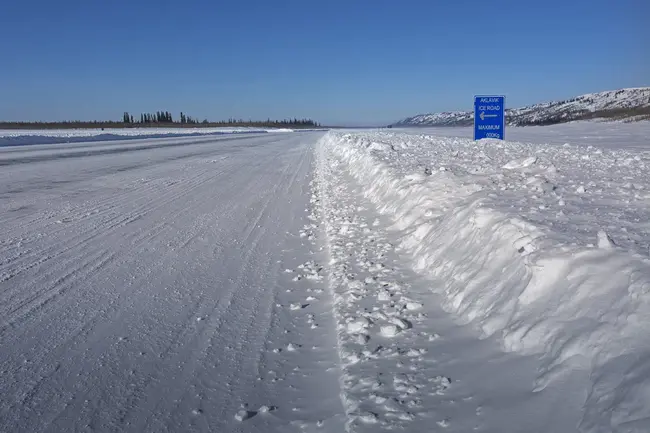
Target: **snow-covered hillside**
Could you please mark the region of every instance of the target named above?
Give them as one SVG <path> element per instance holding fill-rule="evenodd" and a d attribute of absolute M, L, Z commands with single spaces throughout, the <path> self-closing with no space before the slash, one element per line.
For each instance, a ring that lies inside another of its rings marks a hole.
<path fill-rule="evenodd" d="M 393 223 L 392 231 L 401 255 L 409 258 L 413 270 L 431 280 L 431 290 L 439 295 L 444 309 L 480 330 L 487 337 L 496 338 L 505 350 L 539 357 L 542 361 L 533 387 L 537 391 L 576 380 L 571 389 L 581 406 L 577 423 L 582 432 L 650 432 L 650 339 L 647 330 L 650 325 L 650 228 L 647 223 L 650 218 L 650 151 L 615 150 L 585 146 L 528 144 L 496 141 L 476 142 L 469 139 L 395 133 L 356 133 L 330 132 L 321 142 L 332 166 L 348 173 L 363 194 Z M 536 431 L 570 431 L 562 429 L 530 428 Z"/>
<path fill-rule="evenodd" d="M 575 120 L 594 119 L 614 119 L 637 120 L 650 118 L 650 86 L 641 88 L 631 88 L 587 94 L 567 100 L 542 103 L 520 108 L 506 109 L 507 124 L 515 126 L 542 125 L 561 123 Z M 422 114 L 402 120 L 395 125 L 403 126 L 466 126 L 473 122 L 473 111 L 459 111 L 428 114 Z"/>

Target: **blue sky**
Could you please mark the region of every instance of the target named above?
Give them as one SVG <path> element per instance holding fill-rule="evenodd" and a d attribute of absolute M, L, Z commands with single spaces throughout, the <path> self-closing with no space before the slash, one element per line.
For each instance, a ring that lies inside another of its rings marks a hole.
<path fill-rule="evenodd" d="M 380 124 L 423 112 L 471 109 L 474 94 L 505 94 L 510 107 L 602 90 L 650 85 L 650 27 L 643 20 L 650 16 L 650 3 L 646 0 L 546 0 L 542 2 L 498 0 L 410 1 L 354 0 L 304 1 L 219 1 L 115 0 L 108 2 L 81 0 L 25 0 L 4 2 L 0 16 L 0 120 L 119 119 L 125 110 L 135 113 L 160 110 L 182 111 L 202 119 L 309 117 L 328 124 Z"/>

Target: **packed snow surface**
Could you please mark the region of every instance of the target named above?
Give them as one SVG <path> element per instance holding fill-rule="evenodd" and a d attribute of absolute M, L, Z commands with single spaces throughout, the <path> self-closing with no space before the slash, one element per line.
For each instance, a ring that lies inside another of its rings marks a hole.
<path fill-rule="evenodd" d="M 410 258 L 413 271 L 430 279 L 444 309 L 481 331 L 484 336 L 497 339 L 506 351 L 538 356 L 542 361 L 535 380 L 535 391 L 579 377 L 579 387 L 572 387 L 582 408 L 577 424 L 581 432 L 650 432 L 650 225 L 650 135 L 646 135 L 646 147 L 612 143 L 604 147 L 567 144 L 539 144 L 468 139 L 412 133 L 360 132 L 356 133 L 331 132 L 320 142 L 326 153 L 358 183 L 362 194 L 392 221 L 401 254 Z M 381 334 L 386 338 L 400 335 L 401 326 L 381 326 Z M 379 294 L 381 301 L 391 298 Z"/>
<path fill-rule="evenodd" d="M 279 132 L 292 132 L 293 130 L 285 128 L 224 127 L 207 128 L 203 127 L 191 127 L 183 128 L 147 127 L 145 128 L 90 128 L 68 129 L 0 129 L 0 146 L 13 146 L 33 144 L 45 144 L 79 142 L 98 141 L 107 141 L 140 138 L 153 138 L 210 135 Z"/>
<path fill-rule="evenodd" d="M 252 133 L 0 147 L 0 432 L 94 431 L 157 432 L 292 432 L 357 433 L 442 431 L 451 432 L 650 432 L 650 323 L 650 183 L 650 145 L 636 125 L 620 125 L 606 134 L 590 122 L 577 129 L 529 129 L 523 142 L 472 141 L 463 137 L 440 137 L 435 130 Z"/>
<path fill-rule="evenodd" d="M 277 134 L 137 140 L 105 147 L 92 143 L 68 145 L 9 147 L 0 151 L 0 432 L 120 431 L 125 432 L 278 432 L 310 430 L 341 432 L 344 420 L 339 393 L 339 361 L 331 309 L 321 280 L 307 277 L 295 283 L 287 269 L 318 277 L 319 268 L 299 269 L 307 262 L 324 262 L 312 240 L 298 236 L 312 221 L 308 214 L 313 146 L 323 133 Z M 292 310 L 294 303 L 305 308 Z"/>

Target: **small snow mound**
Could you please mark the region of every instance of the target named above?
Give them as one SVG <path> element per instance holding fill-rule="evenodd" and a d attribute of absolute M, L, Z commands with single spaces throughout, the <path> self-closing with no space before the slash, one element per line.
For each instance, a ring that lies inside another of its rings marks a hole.
<path fill-rule="evenodd" d="M 420 182 L 422 182 L 426 180 L 426 175 L 418 173 L 411 173 L 413 174 L 408 174 L 404 176 L 404 180 L 405 179 L 413 183 Z"/>
<path fill-rule="evenodd" d="M 529 157 L 512 160 L 504 165 L 503 168 L 511 170 L 516 169 L 526 168 L 536 163 L 538 157 L 533 156 Z"/>
<path fill-rule="evenodd" d="M 351 364 L 355 364 L 361 361 L 362 357 L 360 353 L 354 352 L 346 355 L 344 358 L 347 362 Z"/>
<path fill-rule="evenodd" d="M 445 376 L 437 376 L 431 380 L 442 387 L 447 388 L 451 385 L 451 379 Z"/>
<path fill-rule="evenodd" d="M 586 187 L 585 189 L 584 185 L 580 185 L 576 190 L 576 193 L 582 194 L 586 192 Z"/>
<path fill-rule="evenodd" d="M 363 345 L 367 344 L 369 342 L 370 338 L 368 335 L 364 334 L 358 334 L 354 336 L 354 341 L 356 341 L 356 343 Z"/>
<path fill-rule="evenodd" d="M 386 143 L 373 142 L 369 145 L 368 146 L 368 150 L 374 150 L 384 152 L 391 151 L 395 151 L 393 145 Z"/>
<path fill-rule="evenodd" d="M 359 333 L 369 327 L 370 323 L 368 319 L 364 318 L 360 318 L 358 319 L 353 321 L 347 325 L 347 329 L 349 333 Z"/>
<path fill-rule="evenodd" d="M 597 235 L 598 239 L 598 248 L 605 249 L 610 249 L 614 247 L 616 245 L 612 239 L 604 230 L 600 230 Z"/>
<path fill-rule="evenodd" d="M 380 334 L 385 337 L 389 338 L 394 337 L 401 331 L 401 328 L 396 325 L 392 324 L 388 325 L 385 325 L 381 326 L 380 330 Z"/>
<path fill-rule="evenodd" d="M 241 422 L 251 418 L 256 415 L 256 412 L 243 409 L 236 413 L 235 418 L 236 420 Z"/>
<path fill-rule="evenodd" d="M 423 306 L 421 303 L 417 302 L 407 302 L 406 307 L 407 310 L 412 311 L 417 310 L 423 307 Z"/>
<path fill-rule="evenodd" d="M 271 406 L 263 405 L 258 409 L 258 413 L 267 413 L 272 412 L 277 409 L 276 408 L 275 406 Z"/>
<path fill-rule="evenodd" d="M 403 319 L 402 319 L 394 317 L 390 319 L 390 322 L 397 326 L 398 327 L 402 330 L 409 329 L 412 327 L 411 323 Z"/>
<path fill-rule="evenodd" d="M 544 193 L 552 192 L 556 187 L 552 184 L 546 179 L 542 177 L 532 177 L 527 180 L 526 184 L 528 188 L 534 191 Z"/>
<path fill-rule="evenodd" d="M 417 357 L 421 355 L 420 350 L 412 348 L 406 352 L 406 356 L 409 357 Z"/>
<path fill-rule="evenodd" d="M 377 297 L 379 301 L 390 301 L 391 296 L 390 292 L 386 291 L 387 290 L 383 290 L 378 292 Z"/>
<path fill-rule="evenodd" d="M 372 412 L 362 412 L 358 414 L 358 419 L 363 422 L 369 424 L 373 424 L 377 422 L 378 420 L 378 415 Z"/>
<path fill-rule="evenodd" d="M 352 290 L 359 290 L 363 288 L 364 286 L 362 282 L 355 280 L 353 280 L 348 282 L 348 287 Z"/>

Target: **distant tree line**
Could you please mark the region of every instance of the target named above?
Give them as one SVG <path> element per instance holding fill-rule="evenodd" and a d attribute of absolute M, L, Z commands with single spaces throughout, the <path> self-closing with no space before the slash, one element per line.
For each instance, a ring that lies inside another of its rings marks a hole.
<path fill-rule="evenodd" d="M 248 126 L 271 127 L 321 127 L 321 124 L 311 119 L 298 119 L 298 118 L 279 120 L 274 120 L 268 119 L 264 121 L 256 120 L 248 120 L 231 118 L 223 121 L 211 122 L 214 124 L 220 126 Z"/>
<path fill-rule="evenodd" d="M 230 126 L 251 126 L 274 127 L 320 127 L 320 124 L 310 119 L 298 119 L 298 118 L 279 120 L 275 120 L 267 119 L 266 121 L 256 120 L 248 120 L 231 118 L 227 120 L 212 122 L 206 119 L 200 122 L 199 120 L 181 112 L 178 121 L 175 121 L 171 113 L 167 111 L 159 111 L 155 113 L 141 113 L 139 122 L 134 120 L 134 116 L 127 112 L 123 113 L 123 124 L 168 124 L 179 123 L 183 125 L 195 125 L 200 124 L 207 125 Z"/>
<path fill-rule="evenodd" d="M 108 121 L 82 121 L 78 120 L 51 122 L 0 122 L 0 128 L 9 129 L 27 129 L 31 128 L 38 129 L 71 128 L 107 128 L 130 127 L 153 127 L 157 126 L 172 127 L 189 127 L 193 126 L 208 127 L 247 127 L 270 128 L 317 128 L 322 127 L 320 123 L 308 118 L 291 118 L 280 120 L 267 119 L 263 120 L 240 119 L 232 118 L 215 122 L 204 118 L 201 122 L 196 118 L 181 112 L 178 118 L 174 118 L 170 111 L 158 111 L 153 113 L 141 113 L 138 118 L 128 112 L 124 112 L 121 120 L 117 121 L 112 120 Z"/>
<path fill-rule="evenodd" d="M 138 121 L 134 120 L 134 116 L 127 112 L 124 112 L 122 120 L 123 124 L 170 124 L 174 123 L 187 124 L 198 124 L 199 121 L 181 112 L 179 121 L 175 122 L 170 111 L 159 111 L 154 113 L 141 113 Z"/>

